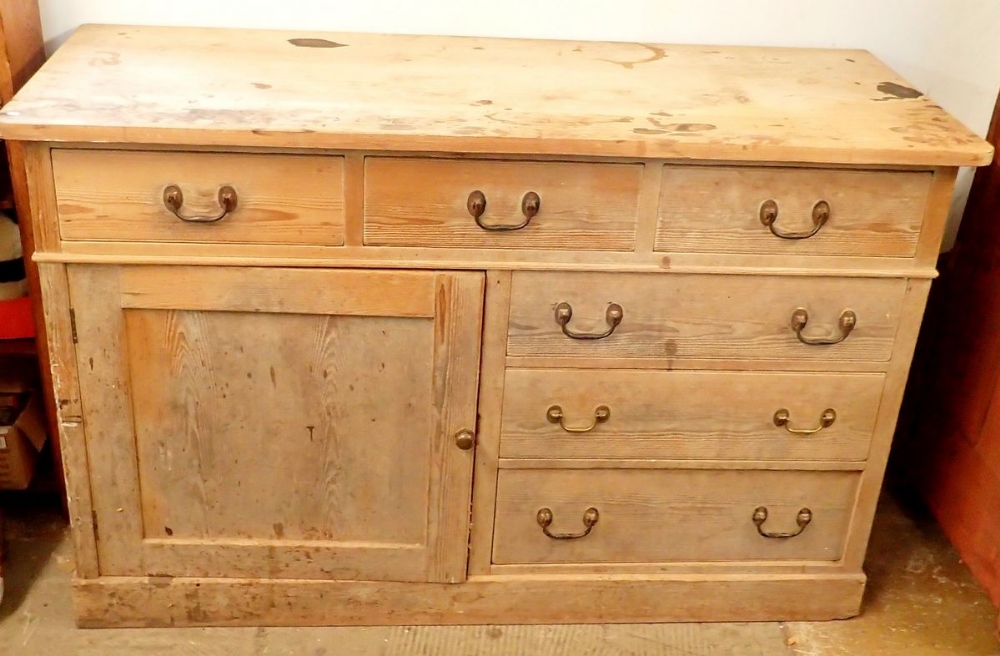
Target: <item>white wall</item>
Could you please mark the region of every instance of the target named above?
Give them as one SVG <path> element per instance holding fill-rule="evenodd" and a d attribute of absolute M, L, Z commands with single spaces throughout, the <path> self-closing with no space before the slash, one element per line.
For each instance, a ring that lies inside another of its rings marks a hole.
<path fill-rule="evenodd" d="M 718 44 L 866 48 L 982 136 L 986 131 L 1000 84 L 1000 0 L 489 0 L 39 0 L 45 37 L 51 51 L 81 23 L 90 22 L 206 26 L 222 26 L 347 31 L 415 33 Z M 953 210 L 952 237 L 972 173 L 964 170 Z"/>

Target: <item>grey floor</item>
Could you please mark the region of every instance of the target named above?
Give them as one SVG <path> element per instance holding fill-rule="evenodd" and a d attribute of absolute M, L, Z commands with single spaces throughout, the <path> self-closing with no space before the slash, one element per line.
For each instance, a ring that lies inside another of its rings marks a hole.
<path fill-rule="evenodd" d="M 994 634 L 996 612 L 931 519 L 918 512 L 908 512 L 890 498 L 880 508 L 867 567 L 870 578 L 864 614 L 852 620 L 822 623 L 695 624 L 644 625 L 321 628 L 165 629 L 81 630 L 74 628 L 69 594 L 72 569 L 72 551 L 65 525 L 54 510 L 6 505 L 6 539 L 5 592 L 0 608 L 0 656 L 136 656 L 140 655 L 219 656 L 491 655 L 508 654 L 595 656 L 657 655 L 670 656 L 999 656 L 1000 648 Z"/>

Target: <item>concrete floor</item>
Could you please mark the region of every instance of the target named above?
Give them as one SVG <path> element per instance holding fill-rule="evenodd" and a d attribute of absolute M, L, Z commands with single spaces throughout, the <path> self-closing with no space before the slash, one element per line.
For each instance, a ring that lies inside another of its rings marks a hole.
<path fill-rule="evenodd" d="M 909 510 L 888 496 L 880 508 L 868 562 L 869 584 L 863 616 L 851 620 L 823 623 L 689 624 L 645 625 L 346 628 L 302 628 L 77 630 L 73 625 L 69 595 L 72 551 L 64 523 L 53 509 L 7 507 L 5 593 L 0 608 L 0 656 L 129 656 L 133 655 L 228 656 L 484 655 L 529 654 L 588 656 L 664 655 L 676 656 L 1000 656 L 995 633 L 995 611 L 932 520 L 919 510 Z"/>

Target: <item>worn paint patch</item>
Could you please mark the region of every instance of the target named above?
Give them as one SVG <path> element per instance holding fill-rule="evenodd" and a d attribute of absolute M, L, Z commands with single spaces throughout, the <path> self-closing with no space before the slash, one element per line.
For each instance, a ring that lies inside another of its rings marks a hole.
<path fill-rule="evenodd" d="M 279 130 L 257 129 L 252 129 L 251 133 L 260 136 L 262 136 L 292 134 L 310 134 L 315 133 L 315 130 L 309 129 Z"/>
<path fill-rule="evenodd" d="M 399 118 L 387 118 L 379 125 L 380 129 L 388 131 L 405 130 L 411 130 L 417 127 L 412 121 Z"/>
<path fill-rule="evenodd" d="M 653 62 L 664 58 L 667 56 L 663 48 L 646 44 L 637 43 L 637 45 L 649 50 L 653 53 L 646 58 L 630 61 L 620 61 L 604 59 L 598 60 L 614 64 L 619 65 L 626 69 L 633 69 L 635 65 L 643 64 Z"/>
<path fill-rule="evenodd" d="M 887 97 L 875 99 L 877 101 L 881 101 L 897 99 L 914 99 L 922 97 L 924 94 L 915 89 L 892 82 L 882 82 L 877 85 L 877 90 L 887 95 Z"/>
<path fill-rule="evenodd" d="M 698 132 L 715 130 L 716 126 L 711 124 L 689 123 L 679 123 L 665 126 L 663 126 L 673 132 Z"/>
<path fill-rule="evenodd" d="M 109 51 L 99 51 L 94 54 L 97 55 L 88 62 L 92 66 L 115 66 L 120 64 L 121 58 L 120 53 Z"/>
<path fill-rule="evenodd" d="M 500 123 L 510 124 L 517 125 L 517 121 L 507 119 L 498 117 L 497 112 L 493 112 L 483 115 L 488 119 Z M 504 108 L 504 111 L 511 111 L 511 108 Z"/>
<path fill-rule="evenodd" d="M 649 116 L 646 120 L 658 129 L 669 132 L 685 133 L 707 131 L 716 129 L 716 126 L 711 124 L 691 123 L 665 123 L 661 121 L 653 116 Z"/>
<path fill-rule="evenodd" d="M 293 38 L 288 40 L 289 43 L 297 47 L 312 48 L 334 48 L 345 47 L 348 45 L 320 38 Z"/>

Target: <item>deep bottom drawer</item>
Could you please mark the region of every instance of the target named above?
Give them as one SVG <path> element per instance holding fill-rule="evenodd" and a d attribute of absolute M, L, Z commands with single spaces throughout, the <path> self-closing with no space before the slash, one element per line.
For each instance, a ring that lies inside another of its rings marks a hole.
<path fill-rule="evenodd" d="M 495 564 L 536 563 L 633 563 L 774 560 L 834 561 L 841 557 L 860 473 L 844 471 L 674 470 L 634 470 L 612 469 L 590 470 L 505 470 L 499 472 L 493 558 Z"/>

